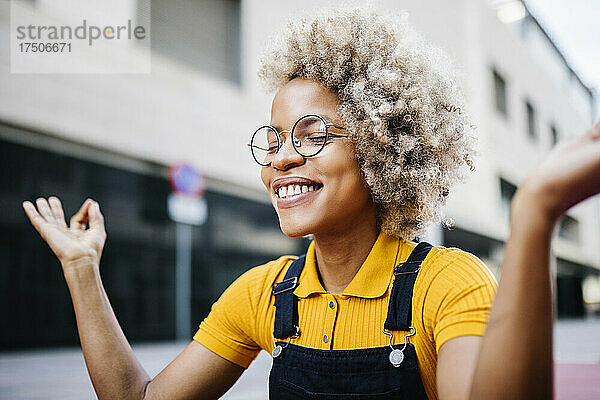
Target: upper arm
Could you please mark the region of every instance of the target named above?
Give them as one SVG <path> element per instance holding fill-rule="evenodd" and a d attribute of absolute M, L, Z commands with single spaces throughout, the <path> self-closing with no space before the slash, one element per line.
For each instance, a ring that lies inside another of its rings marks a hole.
<path fill-rule="evenodd" d="M 470 335 L 483 335 L 494 297 L 497 284 L 493 276 L 481 260 L 473 255 L 457 249 L 444 249 L 430 265 L 423 277 L 423 288 L 417 292 L 423 299 L 417 298 L 417 315 L 421 314 L 425 330 L 429 335 L 435 345 L 435 350 L 439 353 L 442 345 L 450 339 Z M 423 302 L 421 307 L 419 301 Z"/>
<path fill-rule="evenodd" d="M 473 377 L 482 340 L 482 336 L 469 335 L 456 337 L 445 342 L 441 347 L 438 354 L 438 358 L 436 379 L 438 395 L 440 400 L 463 400 L 469 398 Z"/>
<path fill-rule="evenodd" d="M 437 353 L 436 382 L 439 399 L 468 399 L 470 392 L 480 346 L 493 300 L 497 284 L 493 276 L 478 257 L 457 249 L 447 249 L 439 255 L 434 264 L 427 270 L 431 279 L 428 283 L 422 314 L 426 332 L 428 332 Z"/>
<path fill-rule="evenodd" d="M 243 373 L 244 368 L 222 358 L 195 341 L 191 341 L 184 350 L 147 385 L 144 400 L 155 399 L 217 399 L 231 387 Z"/>

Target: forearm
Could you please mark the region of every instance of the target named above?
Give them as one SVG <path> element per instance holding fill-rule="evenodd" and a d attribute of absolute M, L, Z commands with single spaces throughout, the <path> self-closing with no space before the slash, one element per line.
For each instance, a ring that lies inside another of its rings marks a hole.
<path fill-rule="evenodd" d="M 554 221 L 532 198 L 527 191 L 516 194 L 511 211 L 511 228 L 510 237 L 506 245 L 501 279 L 480 351 L 471 391 L 471 399 L 552 399 L 552 304 L 549 262 L 550 256 L 550 244 Z"/>
<path fill-rule="evenodd" d="M 91 265 L 81 265 L 76 268 L 65 268 L 65 277 L 72 297 L 83 354 L 92 383 L 99 399 L 143 399 L 145 387 L 150 378 L 137 359 L 119 325 L 102 284 L 99 273 L 98 268 Z"/>

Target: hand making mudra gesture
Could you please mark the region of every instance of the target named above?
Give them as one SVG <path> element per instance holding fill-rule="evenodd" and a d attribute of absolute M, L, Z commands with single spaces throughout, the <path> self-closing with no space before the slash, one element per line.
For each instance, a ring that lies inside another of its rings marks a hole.
<path fill-rule="evenodd" d="M 24 201 L 23 207 L 32 224 L 57 256 L 63 268 L 64 273 L 67 274 L 78 268 L 98 268 L 106 237 L 103 217 L 100 211 L 99 204 L 88 198 L 82 205 L 77 213 L 72 216 L 68 226 L 65 220 L 62 204 L 57 197 L 52 196 L 47 199 L 41 198 L 36 199 L 37 209 L 30 201 Z"/>

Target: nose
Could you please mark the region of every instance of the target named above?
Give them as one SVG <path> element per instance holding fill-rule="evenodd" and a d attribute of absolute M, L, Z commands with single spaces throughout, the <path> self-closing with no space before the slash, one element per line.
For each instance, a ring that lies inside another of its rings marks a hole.
<path fill-rule="evenodd" d="M 282 142 L 281 146 L 278 151 L 275 155 L 272 161 L 272 165 L 275 169 L 282 170 L 287 170 L 296 166 L 304 164 L 305 158 L 296 151 L 292 143 L 291 132 L 287 131 L 280 131 L 280 139 Z"/>

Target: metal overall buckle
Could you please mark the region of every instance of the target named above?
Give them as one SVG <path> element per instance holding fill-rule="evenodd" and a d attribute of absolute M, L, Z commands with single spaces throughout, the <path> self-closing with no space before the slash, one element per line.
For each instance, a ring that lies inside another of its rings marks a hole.
<path fill-rule="evenodd" d="M 273 340 L 274 348 L 272 352 L 272 357 L 275 358 L 279 357 L 283 351 L 290 343 L 292 339 L 295 339 L 299 337 L 300 333 L 299 327 L 295 325 L 295 330 L 296 330 L 295 334 L 289 337 L 287 342 L 283 345 L 277 344 L 276 342 L 273 333 L 272 336 Z"/>
<path fill-rule="evenodd" d="M 404 336 L 404 344 L 402 348 L 398 349 L 394 348 L 392 344 L 393 334 L 387 331 L 383 327 L 383 333 L 389 337 L 389 345 L 392 350 L 389 356 L 389 360 L 391 364 L 395 367 L 399 367 L 404 359 L 404 350 L 406 349 L 409 337 L 416 335 L 416 329 L 412 326 L 410 326 L 410 332 Z"/>

